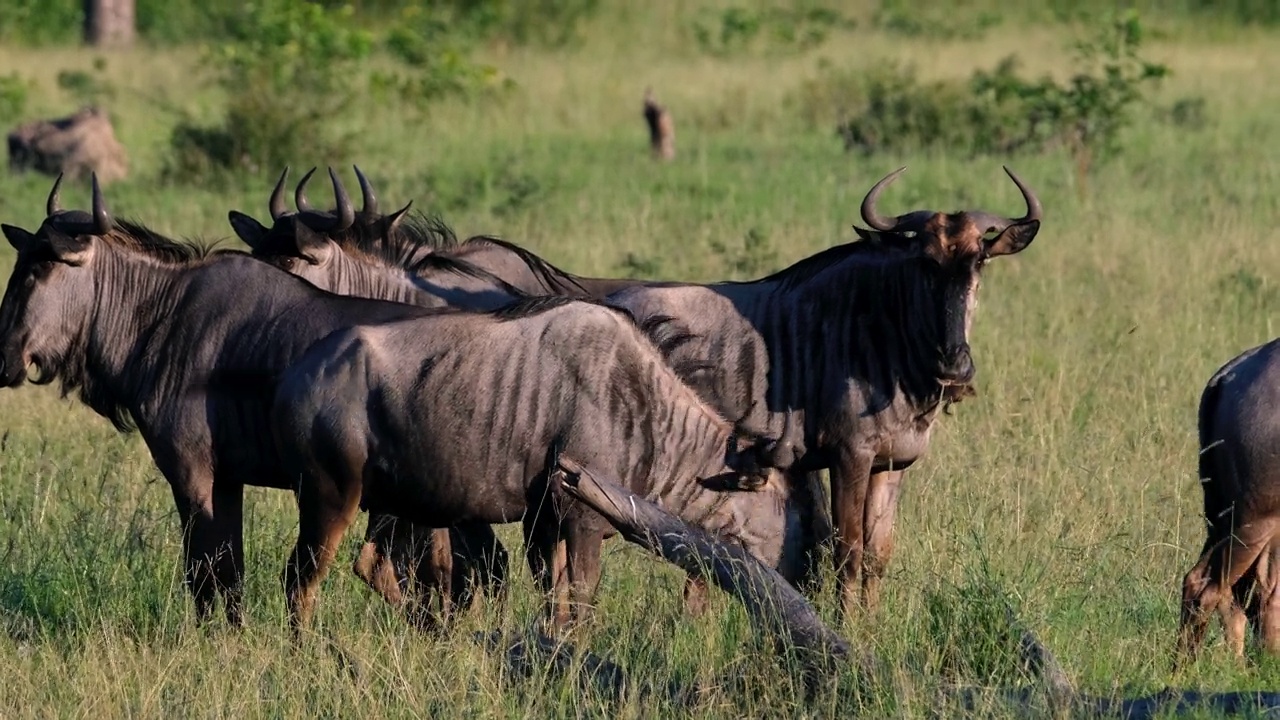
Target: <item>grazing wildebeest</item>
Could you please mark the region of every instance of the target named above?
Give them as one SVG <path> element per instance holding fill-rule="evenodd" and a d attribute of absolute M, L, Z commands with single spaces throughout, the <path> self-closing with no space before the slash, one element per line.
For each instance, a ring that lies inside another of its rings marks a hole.
<path fill-rule="evenodd" d="M 77 390 L 82 401 L 123 431 L 135 424 L 172 490 L 183 530 L 186 579 L 201 620 L 208 617 L 220 592 L 229 622 L 240 625 L 242 612 L 242 503 L 244 485 L 290 489 L 296 482 L 282 469 L 268 428 L 269 394 L 257 397 L 238 392 L 239 378 L 277 375 L 319 339 L 341 327 L 415 316 L 426 310 L 409 305 L 333 295 L 241 252 L 207 250 L 173 242 L 140 225 L 111 219 L 95 177 L 91 213 L 60 208 L 58 179 L 47 201 L 47 217 L 36 233 L 4 224 L 3 232 L 19 253 L 0 310 L 0 386 L 19 386 L 33 365 L 40 384 L 60 380 L 65 394 Z"/>
<path fill-rule="evenodd" d="M 756 441 L 745 441 L 667 365 L 662 352 L 625 312 L 589 301 L 548 296 L 523 300 L 488 314 L 442 310 L 417 320 L 349 328 L 319 342 L 279 380 L 272 417 L 280 449 L 302 477 L 299 493 L 300 535 L 286 572 L 288 600 L 296 628 L 309 620 L 316 590 L 358 509 L 390 513 L 425 526 L 443 527 L 465 520 L 498 524 L 522 519 L 531 569 L 550 595 L 553 622 L 562 626 L 593 597 L 599 577 L 600 546 L 610 527 L 597 513 L 548 491 L 544 470 L 548 448 L 559 442 L 565 455 L 588 469 L 595 468 L 699 526 L 738 543 L 793 582 L 799 575 L 797 506 L 779 472 L 758 466 Z M 714 490 L 746 484 L 753 492 Z"/>
<path fill-rule="evenodd" d="M 852 606 L 859 574 L 866 605 L 876 605 L 879 583 L 892 548 L 892 528 L 903 471 L 926 451 L 937 412 L 968 393 L 975 373 L 968 340 L 981 269 L 989 259 L 1022 251 L 1038 232 L 1042 210 L 1039 200 L 1013 172 L 1005 169 L 1024 197 L 1028 212 L 1015 220 L 973 210 L 948 214 L 922 210 L 885 218 L 875 209 L 880 194 L 905 168 L 880 180 L 865 197 L 860 213 L 872 230 L 856 229 L 863 241 L 830 248 L 760 280 L 702 285 L 673 283 L 630 288 L 611 295 L 607 302 L 627 309 L 642 323 L 653 317 L 671 318 L 693 339 L 676 350 L 673 362 L 693 361 L 708 368 L 698 386 L 742 432 L 778 439 L 778 454 L 771 463 L 796 470 L 831 469 L 831 506 L 837 537 L 835 557 L 843 609 Z"/>
<path fill-rule="evenodd" d="M 1268 652 L 1280 652 L 1280 339 L 1248 350 L 1224 365 L 1212 376 L 1202 394 L 1199 410 L 1199 474 L 1202 484 L 1207 535 L 1200 558 L 1184 578 L 1181 616 L 1180 655 L 1194 655 L 1200 648 L 1213 611 L 1220 612 L 1228 645 L 1238 656 L 1243 654 L 1245 628 L 1250 622 Z"/>
<path fill-rule="evenodd" d="M 271 229 L 234 210 L 228 216 L 239 237 L 259 256 L 330 291 L 434 306 L 450 284 L 460 282 L 456 274 L 445 272 L 431 262 L 462 257 L 468 262 L 479 261 L 489 273 L 484 282 L 503 281 L 529 293 L 576 296 L 594 295 L 636 285 L 640 281 L 585 278 L 566 273 L 527 251 L 494 238 L 476 238 L 459 244 L 445 224 L 420 217 L 401 223 L 407 207 L 385 217 L 378 214 L 375 195 L 366 177 L 356 168 L 365 207 L 358 215 L 340 184 L 335 186 L 335 211 L 317 213 L 304 198 L 307 173 L 295 191 L 296 214 L 287 212 L 282 173 L 267 203 L 274 221 Z M 818 547 L 830 537 L 830 522 L 823 505 L 825 496 L 818 473 L 794 473 L 792 481 L 811 510 L 804 515 L 805 554 L 809 569 L 802 577 L 812 579 Z M 379 588 L 369 577 L 398 577 L 399 567 L 386 569 L 391 560 L 375 551 L 375 547 L 394 548 L 395 542 L 367 543 L 357 562 L 357 574 Z M 695 577 L 685 588 L 688 609 L 694 616 L 702 612 L 706 599 L 705 585 Z M 414 565 L 424 570 L 418 579 L 421 587 L 429 588 L 441 571 L 430 563 Z M 419 537 L 416 544 L 431 556 L 432 544 Z M 457 551 L 453 557 L 470 566 L 476 564 Z M 478 539 L 472 539 L 472 546 L 486 546 Z M 697 381 L 688 373 L 685 381 Z"/>

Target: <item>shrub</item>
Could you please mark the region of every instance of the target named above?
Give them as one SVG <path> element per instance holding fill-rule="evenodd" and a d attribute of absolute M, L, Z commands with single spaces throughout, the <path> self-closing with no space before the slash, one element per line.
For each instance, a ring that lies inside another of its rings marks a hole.
<path fill-rule="evenodd" d="M 20 121 L 24 118 L 30 87 L 30 83 L 16 73 L 0 76 L 0 122 L 8 126 Z"/>
<path fill-rule="evenodd" d="M 1094 39 L 1076 44 L 1077 73 L 1063 84 L 1048 77 L 1033 82 L 1018 75 L 1016 57 L 1005 58 L 994 70 L 977 72 L 967 81 L 956 80 L 921 83 L 911 70 L 888 66 L 862 77 L 856 110 L 839 121 L 838 130 L 847 148 L 870 152 L 916 147 L 943 147 L 981 154 L 1004 154 L 1018 149 L 1040 151 L 1054 147 L 1067 147 L 1075 159 L 1082 180 L 1096 159 L 1119 151 L 1121 132 L 1132 120 L 1134 108 L 1144 102 L 1144 89 L 1168 74 L 1168 67 L 1143 60 L 1138 53 L 1143 33 L 1137 14 L 1130 11 L 1104 26 Z M 827 110 L 839 91 L 813 80 L 800 91 L 801 107 L 809 118 Z M 852 86 L 849 75 L 836 79 L 835 88 Z M 1184 101 L 1179 114 L 1184 117 L 1196 111 Z"/>
<path fill-rule="evenodd" d="M 836 10 L 817 4 L 799 3 L 795 6 L 779 6 L 756 10 L 733 6 L 714 14 L 703 13 L 711 18 L 694 21 L 692 27 L 693 37 L 700 50 L 707 54 L 722 57 L 753 51 L 802 51 L 822 43 L 836 29 L 851 29 L 856 23 Z"/>
<path fill-rule="evenodd" d="M 172 156 L 168 174 L 172 177 L 197 180 L 217 170 L 273 170 L 303 155 L 333 158 L 343 154 L 348 137 L 335 134 L 329 121 L 349 107 L 361 85 L 353 81 L 352 62 L 368 55 L 372 48 L 371 34 L 351 27 L 349 6 L 333 11 L 303 0 L 264 0 L 257 4 L 246 4 L 239 13 L 227 16 L 227 30 L 232 40 L 214 45 L 206 58 L 229 99 L 224 117 L 214 126 L 203 126 L 189 118 L 178 124 L 171 137 Z"/>

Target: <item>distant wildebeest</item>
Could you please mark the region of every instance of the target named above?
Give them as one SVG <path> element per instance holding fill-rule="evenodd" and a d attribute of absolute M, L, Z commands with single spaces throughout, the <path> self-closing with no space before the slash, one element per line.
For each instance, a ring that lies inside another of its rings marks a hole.
<path fill-rule="evenodd" d="M 548 488 L 545 458 L 554 444 L 578 465 L 601 472 L 704 529 L 738 543 L 793 582 L 800 578 L 799 511 L 781 474 L 758 463 L 760 439 L 745 440 L 668 365 L 661 350 L 626 312 L 585 300 L 548 296 L 519 301 L 489 314 L 443 310 L 409 321 L 354 327 L 320 341 L 278 380 L 272 418 L 281 453 L 299 473 L 299 538 L 286 572 L 287 597 L 296 628 L 309 620 L 316 591 L 358 509 L 389 513 L 425 526 L 444 527 L 462 521 L 501 523 L 522 520 L 531 569 L 551 598 L 552 621 L 563 626 L 593 598 L 598 583 L 601 542 L 612 530 L 604 517 Z"/>
<path fill-rule="evenodd" d="M 708 367 L 698 386 L 742 432 L 779 440 L 774 466 L 801 469 L 830 468 L 832 486 L 831 506 L 837 538 L 835 558 L 843 608 L 853 606 L 859 574 L 866 606 L 877 604 L 879 582 L 892 549 L 892 529 L 903 471 L 925 453 L 938 411 L 970 393 L 975 370 L 968 341 L 981 268 L 992 258 L 1022 251 L 1040 228 L 1041 204 L 1032 191 L 1011 171 L 1005 169 L 1026 200 L 1027 214 L 1013 219 L 975 211 L 944 214 L 925 209 L 887 218 L 875 209 L 880 194 L 905 168 L 880 180 L 864 198 L 860 214 L 871 230 L 855 228 L 863 241 L 830 248 L 760 280 L 703 285 L 671 283 L 630 288 L 611 295 L 607 302 L 627 309 L 642 323 L 654 317 L 670 318 L 692 338 L 676 351 L 672 360 Z"/>
<path fill-rule="evenodd" d="M 356 169 L 365 199 L 365 228 L 384 228 L 379 232 L 352 232 L 353 205 L 339 182 L 335 186 L 335 211 L 315 212 L 304 199 L 297 214 L 282 208 L 283 187 L 278 181 L 269 204 L 276 219 L 270 229 L 233 210 L 228 218 L 256 256 L 271 262 L 326 290 L 435 307 L 452 293 L 451 283 L 477 281 L 444 271 L 452 265 L 466 261 L 454 260 L 453 248 L 475 246 L 475 240 L 459 245 L 445 224 L 420 218 L 385 232 L 390 225 L 370 212 L 372 191 L 366 178 Z M 370 529 L 385 528 L 382 538 L 369 537 L 355 564 L 355 573 L 395 604 L 400 604 L 402 587 L 409 575 L 418 582 L 418 606 L 432 590 L 439 590 L 443 614 L 471 589 L 466 578 L 484 576 L 482 566 L 487 557 L 470 557 L 467 549 L 496 547 L 495 556 L 504 556 L 496 537 L 477 537 L 478 529 L 471 529 L 468 543 L 453 550 L 453 573 L 439 564 L 446 557 L 442 533 L 427 534 L 405 523 L 370 522 Z M 504 252 L 527 268 L 519 273 L 504 265 L 508 277 L 553 279 L 536 288 L 576 286 L 576 280 L 529 252 L 519 249 Z M 705 585 L 693 577 L 685 589 L 690 612 L 700 613 L 705 603 Z M 300 201 L 306 177 L 295 193 Z M 407 543 L 416 548 L 414 552 L 403 551 Z M 444 269 L 432 264 L 444 260 Z"/>
<path fill-rule="evenodd" d="M 280 465 L 269 427 L 269 393 L 255 397 L 239 391 L 239 377 L 269 377 L 283 371 L 312 344 L 341 327 L 410 317 L 427 312 L 421 307 L 330 294 L 242 252 L 209 250 L 173 242 L 142 226 L 112 219 L 94 177 L 92 213 L 62 209 L 59 204 L 60 177 L 49 195 L 46 218 L 36 233 L 4 224 L 3 233 L 19 253 L 0 308 L 0 387 L 21 385 L 34 365 L 38 384 L 60 380 L 65 394 L 76 390 L 87 405 L 122 431 L 136 425 L 172 490 L 182 526 L 186 579 L 201 620 L 208 617 L 220 592 L 229 622 L 241 624 L 243 563 L 242 508 L 244 485 L 292 489 L 297 482 Z M 511 300 L 492 287 L 471 298 L 478 304 Z"/>
<path fill-rule="evenodd" d="M 1197 654 L 1214 610 L 1220 613 L 1228 645 L 1238 656 L 1243 654 L 1246 624 L 1251 624 L 1268 652 L 1280 653 L 1280 339 L 1246 351 L 1226 364 L 1212 376 L 1202 394 L 1199 409 L 1199 474 L 1202 485 L 1207 536 L 1199 560 L 1184 578 L 1179 649 L 1183 655 Z"/>

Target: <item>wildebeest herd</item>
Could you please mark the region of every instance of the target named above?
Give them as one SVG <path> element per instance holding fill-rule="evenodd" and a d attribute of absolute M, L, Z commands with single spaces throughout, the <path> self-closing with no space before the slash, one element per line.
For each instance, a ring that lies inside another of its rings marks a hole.
<path fill-rule="evenodd" d="M 702 284 L 583 277 L 563 271 L 519 245 L 486 236 L 459 242 L 444 224 L 402 209 L 383 214 L 368 179 L 356 168 L 362 200 L 359 211 L 332 168 L 334 210 L 316 210 L 306 196 L 307 172 L 287 208 L 284 170 L 269 199 L 270 226 L 232 210 L 229 223 L 251 251 L 217 250 L 169 240 L 142 225 L 113 218 L 94 178 L 90 212 L 62 208 L 58 178 L 37 231 L 2 226 L 18 256 L 0 310 L 0 384 L 58 382 L 122 431 L 136 427 L 171 489 L 181 522 L 186 582 L 203 621 L 221 598 L 228 622 L 243 623 L 243 489 L 250 485 L 292 490 L 299 510 L 299 537 L 283 573 L 291 622 L 298 630 L 310 620 L 319 586 L 358 510 L 370 515 L 354 572 L 416 625 L 432 628 L 475 595 L 504 593 L 509 559 L 491 526 L 521 521 L 526 559 L 556 627 L 568 626 L 590 607 L 600 576 L 601 544 L 614 527 L 562 487 L 566 467 L 599 476 L 740 548 L 810 594 L 824 547 L 834 559 L 842 609 L 873 605 L 893 547 L 894 518 L 904 472 L 926 452 L 938 413 L 971 395 L 976 369 L 969 340 L 981 270 L 990 259 L 1024 250 L 1039 232 L 1043 208 L 1034 191 L 1006 167 L 1026 206 L 1020 218 L 979 211 L 881 213 L 879 198 L 901 169 L 872 185 L 862 204 L 858 241 L 834 246 L 757 281 Z M 1253 620 L 1269 649 L 1280 650 L 1280 514 L 1280 344 L 1273 342 L 1229 362 L 1208 384 L 1201 405 L 1201 463 L 1208 533 L 1203 556 L 1184 582 L 1181 648 L 1194 653 L 1213 611 L 1221 611 L 1232 646 L 1240 652 L 1246 623 Z M 707 581 L 690 571 L 684 593 L 689 612 L 703 611 Z M 830 471 L 830 497 L 818 472 Z"/>

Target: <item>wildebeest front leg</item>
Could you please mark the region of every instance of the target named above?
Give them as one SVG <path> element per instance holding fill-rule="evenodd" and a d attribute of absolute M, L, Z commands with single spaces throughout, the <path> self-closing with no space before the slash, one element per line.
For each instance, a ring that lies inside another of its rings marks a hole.
<path fill-rule="evenodd" d="M 835 544 L 834 560 L 840 595 L 842 612 L 850 612 L 857 603 L 858 577 L 863 564 L 865 510 L 874 453 L 850 449 L 841 449 L 831 470 L 832 486 L 832 513 L 834 522 Z"/>
<path fill-rule="evenodd" d="M 241 485 L 224 483 L 215 487 L 212 477 L 207 470 L 192 470 L 181 474 L 172 489 L 183 532 L 184 572 L 186 584 L 194 599 L 198 621 L 202 623 L 209 620 L 217 595 L 223 595 L 225 616 L 234 627 L 243 625 L 243 546 L 242 527 L 243 489 Z"/>
<path fill-rule="evenodd" d="M 544 509 L 541 513 L 532 512 L 526 515 L 523 524 L 526 559 L 535 582 L 546 599 L 549 618 L 554 627 L 563 628 L 569 624 L 567 561 L 566 545 L 559 531 L 559 523 Z"/>
<path fill-rule="evenodd" d="M 566 528 L 565 541 L 566 572 L 569 583 L 569 603 L 571 610 L 570 622 L 582 622 L 589 618 L 601 575 L 601 551 L 604 535 L 603 520 L 595 521 L 582 518 L 569 523 Z"/>
<path fill-rule="evenodd" d="M 864 529 L 865 551 L 862 568 L 863 601 L 867 610 L 873 610 L 878 606 L 881 581 L 893 551 L 893 529 L 904 470 L 895 470 L 875 473 L 871 476 L 864 517 Z"/>

